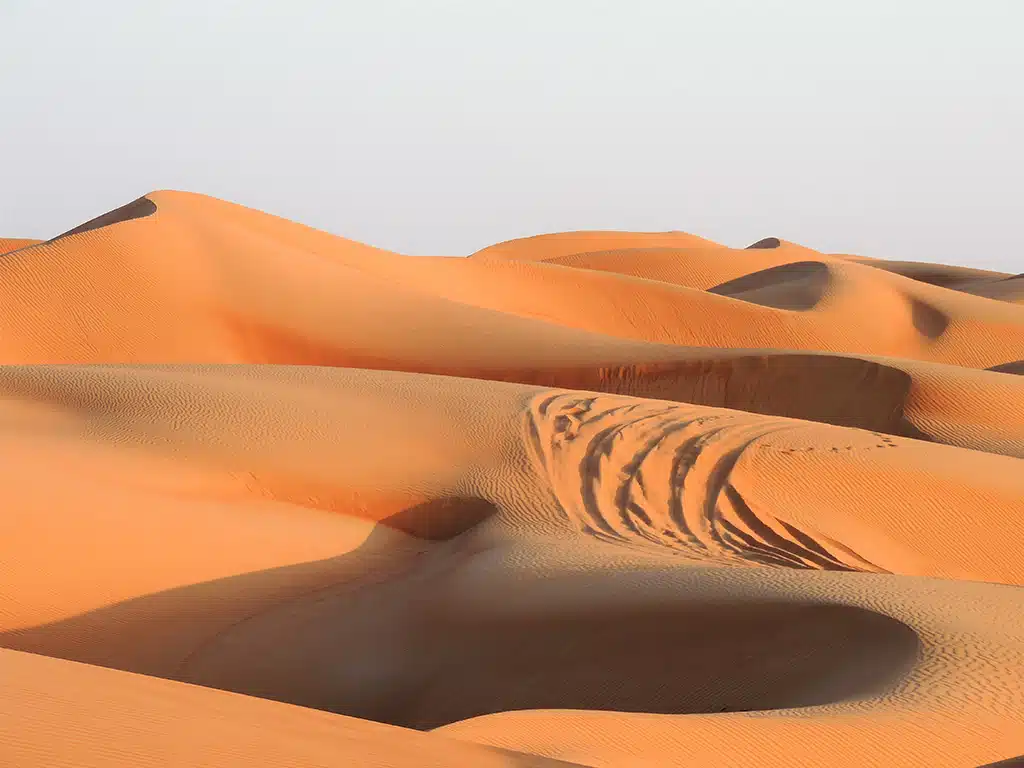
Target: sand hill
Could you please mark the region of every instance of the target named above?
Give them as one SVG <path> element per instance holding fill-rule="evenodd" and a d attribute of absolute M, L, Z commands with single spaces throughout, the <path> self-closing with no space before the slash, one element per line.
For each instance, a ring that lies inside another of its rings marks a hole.
<path fill-rule="evenodd" d="M 38 244 L 42 241 L 32 239 L 14 238 L 4 238 L 0 237 L 0 255 L 8 253 L 29 246 Z"/>
<path fill-rule="evenodd" d="M 168 191 L 152 193 L 44 242 L 0 240 L 0 531 L 0 764 L 16 766 L 730 766 L 981 766 L 1024 754 L 1024 285 L 1021 275 L 822 253 L 772 237 L 739 250 L 681 233 L 573 232 L 506 241 L 466 257 L 414 257 L 388 252 L 213 198 Z"/>

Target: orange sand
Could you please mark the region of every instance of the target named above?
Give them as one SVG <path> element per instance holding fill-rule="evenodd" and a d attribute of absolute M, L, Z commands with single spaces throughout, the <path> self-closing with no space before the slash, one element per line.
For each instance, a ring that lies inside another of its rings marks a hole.
<path fill-rule="evenodd" d="M 13 238 L 0 238 L 0 255 L 8 253 L 15 250 L 37 244 L 41 241 L 31 239 Z"/>
<path fill-rule="evenodd" d="M 1024 375 L 1024 309 L 1012 275 L 826 254 L 770 238 L 744 250 L 681 233 L 571 232 L 509 241 L 464 258 L 404 257 L 201 195 L 159 191 L 33 248 L 0 241 L 0 397 L 0 764 L 23 766 L 560 765 L 615 766 L 978 766 L 1024 753 Z"/>

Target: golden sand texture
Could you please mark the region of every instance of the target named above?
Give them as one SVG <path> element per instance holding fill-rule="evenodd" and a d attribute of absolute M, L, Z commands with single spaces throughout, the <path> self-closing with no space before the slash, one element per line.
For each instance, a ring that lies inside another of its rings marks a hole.
<path fill-rule="evenodd" d="M 79 768 L 197 766 L 216 768 L 259 768 L 274 766 L 312 766 L 356 764 L 370 768 L 446 768 L 453 765 L 471 765 L 486 768 L 569 768 L 574 764 L 480 746 L 414 731 L 243 696 L 29 654 L 0 649 L 0 671 L 5 685 L 0 700 L 0 759 L 6 765 L 22 768 Z"/>
<path fill-rule="evenodd" d="M 38 244 L 40 241 L 31 239 L 19 238 L 4 238 L 0 237 L 0 255 L 8 253 L 12 251 Z"/>
<path fill-rule="evenodd" d="M 48 241 L 0 257 L 0 704 L 0 764 L 23 766 L 750 766 L 982 766 L 1024 752 L 1024 400 L 1024 306 L 978 288 L 1016 278 L 960 268 L 824 254 L 773 238 L 736 250 L 681 233 L 562 233 L 502 243 L 465 258 L 400 256 L 201 195 L 157 191 Z"/>

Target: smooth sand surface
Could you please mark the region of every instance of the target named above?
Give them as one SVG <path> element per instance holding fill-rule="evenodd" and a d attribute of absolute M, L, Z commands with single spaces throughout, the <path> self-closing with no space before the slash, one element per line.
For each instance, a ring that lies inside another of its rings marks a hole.
<path fill-rule="evenodd" d="M 177 768 L 258 768 L 275 766 L 328 766 L 356 764 L 370 768 L 445 768 L 452 765 L 470 765 L 491 768 L 567 768 L 574 764 L 475 745 L 419 732 L 213 690 L 33 655 L 0 649 L 3 690 L 0 694 L 0 759 L 3 765 L 21 768 L 107 768 L 111 766 Z"/>
<path fill-rule="evenodd" d="M 401 256 L 201 195 L 159 191 L 0 261 L 0 713 L 0 763 L 20 766 L 569 765 L 602 766 L 978 766 L 1018 756 L 1024 749 L 1024 380 L 1024 306 L 973 289 L 1013 276 L 820 253 L 774 237 L 738 250 L 682 233 L 564 232 L 502 243 L 465 258 Z"/>

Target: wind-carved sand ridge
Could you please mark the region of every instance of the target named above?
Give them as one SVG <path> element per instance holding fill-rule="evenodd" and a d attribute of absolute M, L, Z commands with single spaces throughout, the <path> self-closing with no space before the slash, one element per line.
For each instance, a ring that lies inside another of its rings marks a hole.
<path fill-rule="evenodd" d="M 24 767 L 126 768 L 137 765 L 276 766 L 765 766 L 777 768 L 974 768 L 1020 755 L 1024 742 L 1024 378 L 1024 298 L 1020 274 L 820 252 L 774 236 L 737 249 L 683 232 L 562 232 L 504 241 L 462 258 L 400 255 L 203 195 L 157 190 L 47 240 L 0 239 L 0 764 Z"/>
<path fill-rule="evenodd" d="M 32 239 L 18 238 L 4 238 L 0 237 L 0 255 L 8 253 L 37 244 L 42 241 Z"/>

